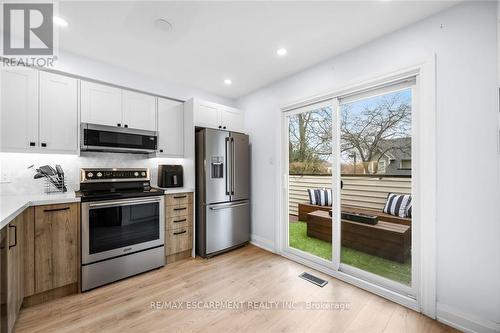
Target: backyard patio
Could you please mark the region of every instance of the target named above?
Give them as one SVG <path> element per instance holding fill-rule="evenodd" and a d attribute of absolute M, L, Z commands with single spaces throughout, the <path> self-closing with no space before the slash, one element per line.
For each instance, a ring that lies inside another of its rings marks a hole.
<path fill-rule="evenodd" d="M 411 177 L 392 177 L 352 175 L 342 177 L 343 185 L 341 196 L 342 211 L 354 211 L 379 215 L 379 222 L 374 225 L 368 225 L 360 223 L 342 220 L 342 234 L 341 263 L 346 264 L 407 285 L 411 285 L 411 260 L 410 241 L 411 219 L 405 219 L 383 213 L 382 211 L 387 200 L 388 193 L 396 193 L 407 194 L 411 193 Z M 332 260 L 331 220 L 327 212 L 332 206 L 317 206 L 308 204 L 310 200 L 307 189 L 314 188 L 331 188 L 331 175 L 290 175 L 289 180 L 289 243 L 290 247 L 295 248 L 327 260 Z M 317 224 L 313 224 L 319 219 L 323 225 L 321 229 L 317 229 Z M 406 237 L 397 238 L 399 234 Z"/>

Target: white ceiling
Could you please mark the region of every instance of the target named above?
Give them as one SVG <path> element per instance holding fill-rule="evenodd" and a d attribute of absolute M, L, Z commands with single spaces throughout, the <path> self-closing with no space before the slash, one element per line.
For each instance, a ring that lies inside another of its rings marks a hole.
<path fill-rule="evenodd" d="M 67 20 L 70 25 L 60 31 L 60 48 L 100 61 L 120 66 L 151 76 L 187 85 L 229 98 L 237 98 L 314 64 L 429 16 L 457 3 L 448 1 L 419 1 L 271 2 L 218 2 L 118 1 L 102 2 L 67 1 L 59 4 L 60 16 Z M 154 27 L 154 21 L 158 18 L 165 18 L 174 25 L 171 32 L 162 31 Z M 280 59 L 275 52 L 278 47 L 286 47 L 289 55 Z M 223 82 L 224 78 L 232 78 L 233 85 L 227 87 Z"/>

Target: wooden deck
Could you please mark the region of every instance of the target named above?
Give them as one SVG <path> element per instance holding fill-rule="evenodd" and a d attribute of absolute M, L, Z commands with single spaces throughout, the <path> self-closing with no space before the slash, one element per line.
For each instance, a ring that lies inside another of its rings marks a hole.
<path fill-rule="evenodd" d="M 363 290 L 320 273 L 279 256 L 250 245 L 211 259 L 194 259 L 177 262 L 160 269 L 102 287 L 86 293 L 71 296 L 21 310 L 16 329 L 16 333 L 31 332 L 215 332 L 420 332 L 455 332 L 455 330 L 422 315 Z M 188 301 L 195 302 L 222 301 L 226 300 L 264 302 L 294 301 L 295 309 L 257 309 L 231 310 L 227 309 L 197 310 L 180 309 L 172 310 L 151 308 L 151 302 Z M 312 302 L 346 302 L 350 308 L 343 310 L 306 310 L 305 303 Z M 320 288 L 298 277 L 304 270 L 329 281 L 325 288 Z"/>

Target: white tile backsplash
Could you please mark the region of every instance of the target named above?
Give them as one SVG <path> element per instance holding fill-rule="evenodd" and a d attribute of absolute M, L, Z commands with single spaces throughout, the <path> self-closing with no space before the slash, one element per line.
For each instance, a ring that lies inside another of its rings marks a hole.
<path fill-rule="evenodd" d="M 36 168 L 43 165 L 50 165 L 54 168 L 56 164 L 60 164 L 64 171 L 68 182 L 68 191 L 73 191 L 79 189 L 79 174 L 80 168 L 103 167 L 116 167 L 120 168 L 133 167 L 146 167 L 151 169 L 151 182 L 153 186 L 157 186 L 157 172 L 159 164 L 180 164 L 184 165 L 189 161 L 179 158 L 148 158 L 148 155 L 132 154 L 110 153 L 84 152 L 81 156 L 72 155 L 50 154 L 6 153 L 0 153 L 0 195 L 27 194 L 40 194 L 44 192 L 44 179 L 33 179 Z M 35 166 L 31 169 L 27 169 L 31 165 Z"/>

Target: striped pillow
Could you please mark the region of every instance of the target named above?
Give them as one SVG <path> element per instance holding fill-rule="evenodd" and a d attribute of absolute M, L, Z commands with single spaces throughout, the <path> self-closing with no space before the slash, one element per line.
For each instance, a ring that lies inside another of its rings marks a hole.
<path fill-rule="evenodd" d="M 407 204 L 405 210 L 405 214 L 407 218 L 412 218 L 412 208 L 411 195 L 409 201 Z"/>
<path fill-rule="evenodd" d="M 385 213 L 401 217 L 407 217 L 407 213 L 406 209 L 409 204 L 410 212 L 411 215 L 411 195 L 402 195 L 390 193 L 388 195 L 386 204 L 383 211 Z"/>
<path fill-rule="evenodd" d="M 310 204 L 314 205 L 325 206 L 332 206 L 332 193 L 331 189 L 328 189 L 324 188 L 322 189 L 308 189 Z"/>

